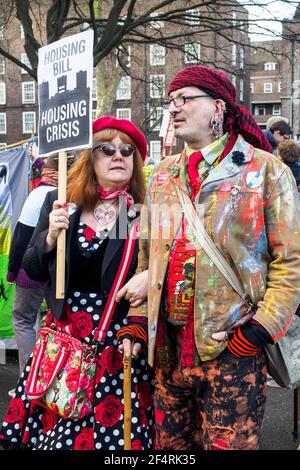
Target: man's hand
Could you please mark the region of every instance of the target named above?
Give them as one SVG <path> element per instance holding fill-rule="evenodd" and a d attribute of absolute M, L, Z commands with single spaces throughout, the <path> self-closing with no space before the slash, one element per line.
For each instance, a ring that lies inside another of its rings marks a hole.
<path fill-rule="evenodd" d="M 123 297 L 130 302 L 130 307 L 137 307 L 143 303 L 147 299 L 148 277 L 148 270 L 146 270 L 141 273 L 135 275 L 121 288 L 117 294 L 116 298 L 116 302 L 119 303 Z"/>

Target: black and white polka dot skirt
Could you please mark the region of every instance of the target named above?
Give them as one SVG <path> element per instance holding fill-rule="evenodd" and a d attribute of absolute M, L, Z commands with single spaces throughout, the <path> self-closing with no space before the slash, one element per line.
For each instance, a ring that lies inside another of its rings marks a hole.
<path fill-rule="evenodd" d="M 28 447 L 39 450 L 120 450 L 124 449 L 123 380 L 123 367 L 122 356 L 118 349 L 118 344 L 115 337 L 116 333 L 126 322 L 126 318 L 112 319 L 105 342 L 100 351 L 97 363 L 93 415 L 88 417 L 74 420 L 63 419 L 51 411 L 43 408 L 28 400 L 24 393 L 25 386 L 31 362 L 31 357 L 17 385 L 15 395 L 12 399 L 4 419 L 0 433 L 0 442 L 13 447 Z M 131 388 L 132 408 L 132 424 L 131 429 L 132 449 L 145 450 L 153 448 L 153 384 L 152 377 L 147 368 L 145 356 L 141 355 L 136 359 L 132 361 L 132 384 Z M 102 301 L 99 294 L 74 292 L 67 299 L 65 310 L 64 326 L 68 323 L 77 331 L 83 341 L 92 344 L 94 330 L 99 323 Z"/>

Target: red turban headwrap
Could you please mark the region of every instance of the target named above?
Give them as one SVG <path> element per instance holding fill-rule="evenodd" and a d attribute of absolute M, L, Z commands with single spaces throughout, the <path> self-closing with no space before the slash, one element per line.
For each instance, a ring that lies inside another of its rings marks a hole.
<path fill-rule="evenodd" d="M 224 73 L 215 69 L 202 66 L 192 66 L 179 71 L 170 83 L 168 90 L 168 94 L 178 89 L 189 86 L 194 86 L 202 90 L 215 99 L 219 98 L 223 100 L 227 103 L 227 112 L 225 116 L 224 127 L 225 132 L 236 135 L 240 134 L 253 146 L 272 153 L 272 147 L 268 142 L 264 134 L 248 110 L 242 105 L 235 105 L 236 94 L 236 90 L 234 86 Z"/>

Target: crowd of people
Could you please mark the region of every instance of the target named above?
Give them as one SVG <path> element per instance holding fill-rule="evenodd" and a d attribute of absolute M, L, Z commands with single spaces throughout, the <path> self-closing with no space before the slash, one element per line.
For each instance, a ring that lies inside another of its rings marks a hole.
<path fill-rule="evenodd" d="M 18 283 L 13 315 L 20 356 L 20 377 L 0 430 L 0 443 L 5 448 L 26 448 L 42 450 L 120 450 L 124 448 L 124 424 L 123 355 L 132 357 L 131 397 L 132 403 L 131 432 L 131 448 L 137 450 L 256 450 L 259 446 L 267 392 L 267 368 L 263 348 L 278 341 L 285 333 L 300 303 L 300 202 L 297 187 L 300 181 L 300 146 L 290 138 L 292 131 L 284 118 L 271 122 L 264 134 L 246 108 L 235 103 L 236 89 L 224 72 L 203 66 L 191 66 L 180 71 L 171 79 L 163 106 L 169 110 L 175 137 L 185 145 L 181 154 L 164 158 L 153 168 L 145 185 L 144 164 L 147 157 L 147 144 L 144 134 L 131 121 L 104 116 L 93 121 L 93 144 L 91 149 L 84 150 L 68 172 L 67 203 L 58 199 L 56 173 L 42 175 L 41 185 L 31 193 L 23 209 L 12 243 L 8 280 Z M 40 297 L 46 295 L 49 309 L 45 322 L 47 326 L 78 339 L 84 345 L 98 344 L 93 405 L 90 414 L 76 419 L 65 418 L 26 395 L 26 382 L 33 366 L 34 328 Z M 62 230 L 66 230 L 66 252 L 65 297 L 58 300 L 55 295 L 57 238 Z M 126 244 L 133 225 L 139 227 L 139 238 L 134 240 L 128 271 L 120 282 Z M 102 341 L 97 343 L 96 333 L 112 297 L 114 312 Z M 227 264 L 242 287 L 243 295 L 239 294 L 222 269 Z M 30 283 L 26 286 L 19 284 L 22 277 Z M 39 286 L 31 296 L 32 282 Z"/>

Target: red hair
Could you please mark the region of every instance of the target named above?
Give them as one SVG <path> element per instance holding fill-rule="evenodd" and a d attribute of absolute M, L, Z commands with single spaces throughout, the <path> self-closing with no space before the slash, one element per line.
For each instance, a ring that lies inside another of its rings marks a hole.
<path fill-rule="evenodd" d="M 80 209 L 93 210 L 96 205 L 99 198 L 96 188 L 97 182 L 93 162 L 93 154 L 90 148 L 82 151 L 77 162 L 71 168 L 68 173 L 67 200 L 76 204 Z M 143 160 L 137 148 L 133 157 L 133 173 L 130 182 L 130 192 L 133 197 L 135 203 L 142 203 L 146 192 L 145 180 L 143 170 Z M 117 136 L 121 139 L 123 143 L 135 145 L 133 141 L 128 135 L 117 130 L 118 129 L 105 129 L 93 135 L 93 144 L 103 141 L 108 142 L 112 141 Z"/>

